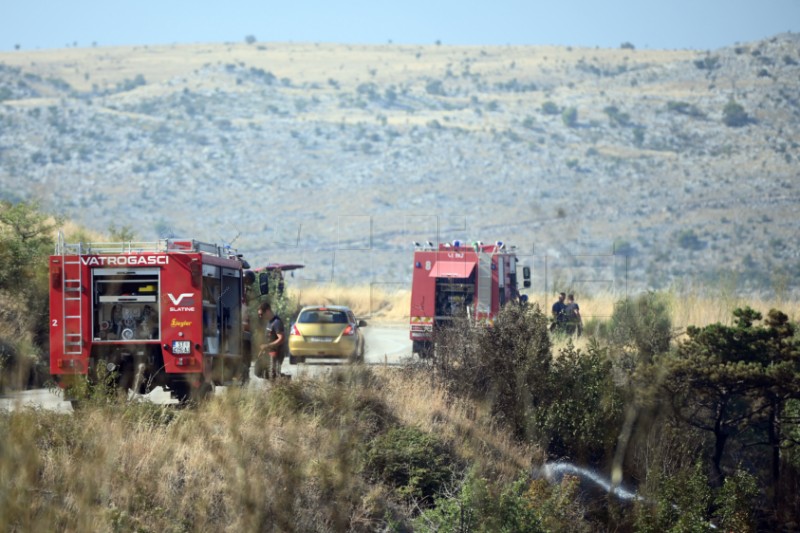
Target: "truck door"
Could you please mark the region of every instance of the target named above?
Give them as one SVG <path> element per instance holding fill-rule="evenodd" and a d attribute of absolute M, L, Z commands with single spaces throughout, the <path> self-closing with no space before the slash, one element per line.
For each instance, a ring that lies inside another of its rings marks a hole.
<path fill-rule="evenodd" d="M 242 301 L 241 286 L 241 276 L 239 270 L 228 268 L 221 268 L 221 295 L 219 303 L 221 344 L 223 348 L 222 353 L 231 354 L 241 354 L 241 343 L 242 339 L 241 324 Z"/>

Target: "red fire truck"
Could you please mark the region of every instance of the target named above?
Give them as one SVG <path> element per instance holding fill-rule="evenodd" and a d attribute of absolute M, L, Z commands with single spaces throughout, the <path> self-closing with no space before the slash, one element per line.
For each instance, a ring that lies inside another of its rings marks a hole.
<path fill-rule="evenodd" d="M 517 269 L 517 257 L 513 248 L 509 249 L 500 241 L 489 245 L 478 242 L 468 245 L 459 241 L 435 246 L 429 242 L 427 246 L 415 245 L 410 312 L 410 338 L 413 342 L 413 352 L 421 357 L 429 357 L 433 352 L 436 329 L 451 323 L 456 316 L 462 316 L 474 323 L 490 323 L 505 303 L 519 300 Z M 526 265 L 523 269 L 523 287 L 530 288 L 530 269 Z"/>
<path fill-rule="evenodd" d="M 66 244 L 60 236 L 55 255 L 50 257 L 50 372 L 63 388 L 77 379 L 96 379 L 101 374 L 112 377 L 120 388 L 142 392 L 161 385 L 181 401 L 212 390 L 214 384 L 228 383 L 241 368 L 243 331 L 244 269 L 249 267 L 244 259 L 230 248 L 191 240 L 170 239 L 151 243 L 90 243 Z"/>

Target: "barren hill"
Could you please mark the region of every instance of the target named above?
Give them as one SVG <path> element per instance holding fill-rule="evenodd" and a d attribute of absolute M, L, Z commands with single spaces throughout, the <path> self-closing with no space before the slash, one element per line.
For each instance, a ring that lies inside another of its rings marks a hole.
<path fill-rule="evenodd" d="M 304 283 L 367 282 L 404 287 L 411 268 L 411 242 L 460 239 L 513 242 L 533 267 L 538 289 L 571 288 L 578 291 L 635 290 L 686 282 L 781 293 L 800 288 L 800 253 L 797 242 L 800 195 L 800 35 L 782 34 L 768 40 L 704 52 L 557 47 L 366 46 L 301 43 L 250 43 L 0 52 L 0 199 L 39 199 L 45 207 L 98 230 L 129 225 L 143 241 L 169 235 L 233 243 L 256 264 L 268 261 L 305 261 Z"/>

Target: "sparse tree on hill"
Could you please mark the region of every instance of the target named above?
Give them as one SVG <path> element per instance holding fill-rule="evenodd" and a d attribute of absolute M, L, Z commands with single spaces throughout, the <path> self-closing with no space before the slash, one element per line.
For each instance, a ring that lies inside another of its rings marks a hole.
<path fill-rule="evenodd" d="M 743 106 L 736 102 L 735 100 L 731 99 L 725 106 L 723 109 L 723 122 L 726 126 L 733 127 L 741 127 L 747 125 L 751 120 Z"/>
<path fill-rule="evenodd" d="M 567 107 L 562 113 L 562 120 L 565 125 L 570 128 L 574 128 L 577 124 L 578 113 L 576 107 Z"/>

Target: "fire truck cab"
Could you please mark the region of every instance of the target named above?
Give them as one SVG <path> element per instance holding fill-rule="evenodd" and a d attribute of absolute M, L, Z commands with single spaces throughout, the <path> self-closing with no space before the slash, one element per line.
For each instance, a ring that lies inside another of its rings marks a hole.
<path fill-rule="evenodd" d="M 249 267 L 243 258 L 230 248 L 191 240 L 171 239 L 148 243 L 88 243 L 66 244 L 60 235 L 56 250 L 50 261 L 50 373 L 64 389 L 78 378 L 97 379 L 98 375 L 111 376 L 117 386 L 143 393 L 155 386 L 162 386 L 181 401 L 197 393 L 213 389 L 213 385 L 230 382 L 242 366 L 243 314 L 244 291 L 243 269 Z"/>
<path fill-rule="evenodd" d="M 433 354 L 436 330 L 451 323 L 455 317 L 462 316 L 474 323 L 491 323 L 503 305 L 510 302 L 520 302 L 520 293 L 518 288 L 517 257 L 513 248 L 509 249 L 500 241 L 489 245 L 478 242 L 468 245 L 459 241 L 441 244 L 436 248 L 430 243 L 426 246 L 415 245 L 410 312 L 410 338 L 413 344 L 412 352 L 424 358 Z M 523 287 L 530 287 L 530 268 L 523 267 Z"/>

